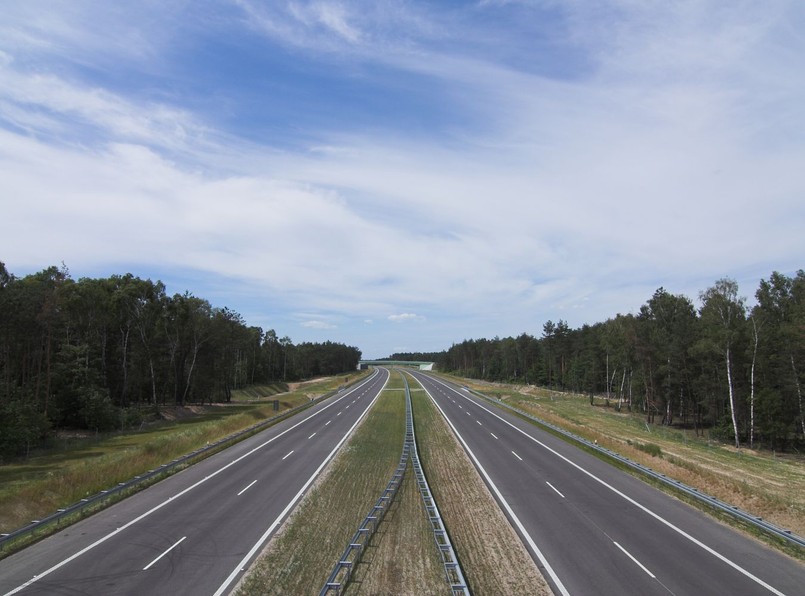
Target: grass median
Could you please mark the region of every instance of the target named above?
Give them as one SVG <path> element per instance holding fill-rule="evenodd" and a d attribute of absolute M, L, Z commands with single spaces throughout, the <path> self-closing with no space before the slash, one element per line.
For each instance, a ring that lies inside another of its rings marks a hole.
<path fill-rule="evenodd" d="M 240 596 L 272 594 L 313 594 L 318 593 L 353 535 L 392 477 L 402 453 L 405 429 L 405 405 L 403 384 L 400 376 L 393 373 L 388 385 L 364 420 L 266 548 L 235 591 Z M 444 593 L 446 585 L 432 536 L 426 542 L 428 524 L 421 504 L 417 507 L 418 494 L 412 491 L 409 469 L 398 493 L 355 571 L 347 594 L 429 594 Z"/>

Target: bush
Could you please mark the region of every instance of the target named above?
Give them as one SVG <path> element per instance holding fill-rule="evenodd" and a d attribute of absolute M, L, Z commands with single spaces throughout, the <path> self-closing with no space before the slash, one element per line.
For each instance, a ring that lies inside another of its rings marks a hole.
<path fill-rule="evenodd" d="M 653 457 L 662 457 L 662 451 L 660 446 L 652 443 L 648 443 L 644 444 L 639 442 L 635 442 L 634 445 L 637 449 L 646 453 L 647 453 Z"/>
<path fill-rule="evenodd" d="M 46 416 L 40 412 L 34 403 L 29 400 L 14 399 L 7 403 L 0 405 L 0 456 L 11 457 L 22 455 L 27 455 L 30 450 L 43 444 L 49 436 L 50 430 L 50 423 Z"/>
<path fill-rule="evenodd" d="M 120 410 L 113 405 L 109 397 L 106 393 L 90 387 L 81 397 L 81 406 L 79 412 L 79 418 L 85 428 L 96 430 L 96 432 L 104 432 L 116 428 L 120 420 Z"/>
<path fill-rule="evenodd" d="M 124 429 L 139 428 L 145 420 L 143 413 L 140 408 L 134 407 L 126 408 L 122 411 L 123 425 Z"/>

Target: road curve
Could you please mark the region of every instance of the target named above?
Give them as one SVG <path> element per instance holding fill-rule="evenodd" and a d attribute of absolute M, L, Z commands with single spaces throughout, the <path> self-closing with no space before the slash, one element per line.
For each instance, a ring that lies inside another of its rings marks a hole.
<path fill-rule="evenodd" d="M 461 388 L 420 372 L 412 373 L 440 409 L 557 594 L 716 595 L 787 594 L 792 596 L 805 593 L 805 566 L 737 532 L 698 511 L 568 443 L 476 397 Z"/>
<path fill-rule="evenodd" d="M 0 590 L 1 594 L 93 595 L 134 594 L 214 595 L 228 592 L 259 551 L 376 400 L 390 375 L 382 368 L 362 382 L 286 420 L 0 562 Z"/>

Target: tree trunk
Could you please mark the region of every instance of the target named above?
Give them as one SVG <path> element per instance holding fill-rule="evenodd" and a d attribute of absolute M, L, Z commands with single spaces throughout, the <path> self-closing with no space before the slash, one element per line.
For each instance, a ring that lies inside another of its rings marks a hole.
<path fill-rule="evenodd" d="M 798 372 L 796 368 L 793 354 L 790 354 L 790 361 L 793 373 L 797 391 L 800 418 L 801 428 L 804 436 L 805 434 L 805 414 L 803 411 L 803 399 L 802 394 L 801 385 L 799 381 Z"/>
<path fill-rule="evenodd" d="M 199 348 L 197 342 L 194 346 L 192 359 L 190 364 L 190 368 L 187 376 L 187 380 L 184 386 L 184 390 L 181 401 L 181 405 L 184 406 L 186 402 L 186 399 L 190 389 L 192 376 L 194 369 L 196 361 Z"/>
<path fill-rule="evenodd" d="M 672 425 L 673 414 L 672 405 L 671 380 L 671 359 L 669 355 L 667 359 L 668 377 L 668 383 L 666 391 L 666 411 L 663 419 L 663 423 L 668 426 Z"/>
<path fill-rule="evenodd" d="M 752 317 L 753 337 L 753 352 L 750 373 L 750 438 L 750 448 L 754 448 L 754 434 L 755 424 L 754 420 L 755 396 L 755 368 L 759 338 L 756 322 L 754 317 Z"/>
<path fill-rule="evenodd" d="M 45 353 L 47 372 L 45 378 L 45 407 L 44 409 L 46 417 L 48 414 L 48 405 L 50 402 L 50 378 L 51 374 L 50 367 L 50 350 L 51 338 L 52 334 L 50 329 L 50 325 L 48 325 L 48 331 L 47 352 Z M 800 404 L 803 402 L 800 400 Z"/>
<path fill-rule="evenodd" d="M 726 359 L 726 365 L 728 388 L 730 408 L 732 421 L 735 437 L 735 444 L 736 448 L 740 448 L 736 409 L 735 404 L 731 370 L 731 354 L 730 349 L 728 346 L 725 353 Z"/>
<path fill-rule="evenodd" d="M 632 391 L 633 385 L 633 369 L 630 368 L 629 373 L 629 390 L 628 407 L 630 412 L 632 411 L 633 403 L 632 399 L 633 395 Z"/>
<path fill-rule="evenodd" d="M 123 384 L 120 397 L 120 408 L 125 407 L 128 387 L 128 354 L 129 350 L 128 346 L 129 342 L 130 326 L 125 328 L 120 328 L 121 335 L 122 361 L 122 368 Z"/>
<path fill-rule="evenodd" d="M 150 372 L 152 393 L 151 400 L 152 404 L 156 406 L 157 402 L 157 394 L 155 374 L 153 360 L 149 353 L 149 368 Z"/>

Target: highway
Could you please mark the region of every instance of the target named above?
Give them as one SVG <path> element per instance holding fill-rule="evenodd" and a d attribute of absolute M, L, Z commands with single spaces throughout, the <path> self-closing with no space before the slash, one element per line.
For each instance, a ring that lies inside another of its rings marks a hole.
<path fill-rule="evenodd" d="M 449 423 L 556 594 L 715 595 L 787 594 L 791 596 L 805 594 L 805 566 L 731 529 L 700 512 L 570 444 L 474 396 L 462 388 L 420 372 L 413 372 Z"/>
<path fill-rule="evenodd" d="M 215 595 L 228 593 L 318 475 L 376 400 L 388 379 L 389 372 L 380 368 L 364 381 L 296 415 L 14 555 L 0 561 L 0 594 L 94 595 L 135 594 Z"/>

